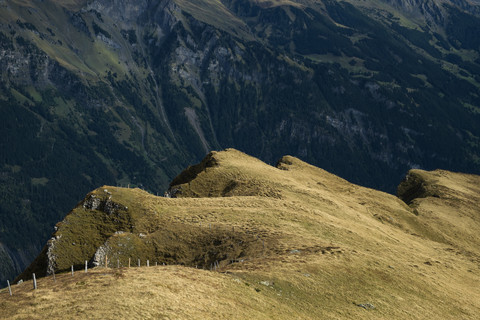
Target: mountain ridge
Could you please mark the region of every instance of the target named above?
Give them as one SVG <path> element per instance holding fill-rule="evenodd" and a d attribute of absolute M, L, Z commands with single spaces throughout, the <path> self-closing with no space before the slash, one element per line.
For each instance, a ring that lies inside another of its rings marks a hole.
<path fill-rule="evenodd" d="M 48 238 L 53 224 L 90 190 L 100 185 L 132 185 L 163 194 L 171 180 L 187 165 L 200 161 L 209 150 L 234 147 L 272 163 L 285 154 L 291 154 L 357 183 L 392 192 L 407 170 L 414 168 L 432 169 L 441 168 L 479 174 L 480 134 L 478 130 L 479 83 L 478 40 L 467 31 L 479 27 L 478 17 L 455 5 L 441 9 L 454 23 L 430 26 L 382 2 L 290 1 L 271 2 L 205 1 L 118 2 L 94 1 L 45 1 L 41 2 L 5 1 L 0 5 L 2 81 L 0 85 L 1 113 L 1 209 L 3 225 L 0 240 L 13 260 L 5 270 L 17 269 L 25 263 L 15 257 L 28 256 Z"/>
<path fill-rule="evenodd" d="M 83 297 L 75 299 L 76 311 L 71 316 L 105 314 L 107 318 L 129 314 L 129 306 L 149 292 L 162 292 L 160 301 L 171 301 L 175 311 L 167 307 L 169 303 L 155 302 L 157 294 L 147 298 L 151 305 L 141 317 L 175 313 L 179 318 L 200 317 L 213 308 L 221 316 L 244 317 L 246 313 L 253 317 L 306 318 L 417 318 L 450 315 L 474 319 L 479 307 L 478 292 L 480 252 L 478 248 L 480 223 L 478 218 L 479 176 L 449 172 L 412 170 L 399 188 L 400 197 L 421 184 L 425 190 L 407 204 L 393 195 L 359 186 L 291 156 L 284 156 L 275 168 L 235 149 L 210 153 L 195 169 L 190 168 L 170 187 L 180 189 L 176 198 L 157 197 L 142 190 L 104 186 L 93 191 L 57 225 L 57 230 L 39 258 L 20 278 L 26 279 L 33 272 L 40 276 L 50 269 L 49 278 L 39 278 L 39 291 L 34 298 L 28 281 L 13 287 L 14 297 L 8 298 L 6 288 L 1 291 L 0 301 L 9 316 L 23 318 L 35 314 L 39 317 L 58 293 L 65 295 L 65 307 L 69 304 L 72 286 L 79 286 L 75 291 L 91 290 L 99 304 Z M 193 292 L 211 292 L 218 286 L 229 289 L 222 296 L 212 295 L 208 306 L 184 293 L 184 287 Z M 128 298 L 106 302 L 105 298 L 115 292 L 128 292 Z M 254 304 L 279 305 L 286 310 L 278 313 L 275 308 L 257 309 Z M 84 275 L 84 260 L 96 268 Z M 242 301 L 230 301 L 231 292 L 243 296 Z M 44 299 L 46 305 L 32 304 L 32 299 Z M 56 285 L 49 279 L 54 269 L 57 275 Z M 137 294 L 124 286 L 134 282 Z M 78 272 L 73 277 L 68 273 L 72 264 Z M 143 267 L 133 269 L 139 259 Z M 110 315 L 113 306 L 121 309 Z"/>

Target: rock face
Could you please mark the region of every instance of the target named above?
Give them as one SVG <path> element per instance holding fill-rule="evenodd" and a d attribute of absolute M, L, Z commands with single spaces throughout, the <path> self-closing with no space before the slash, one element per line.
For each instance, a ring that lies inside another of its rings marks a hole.
<path fill-rule="evenodd" d="M 352 181 L 391 192 L 406 171 L 412 168 L 442 168 L 467 172 L 480 172 L 479 113 L 478 85 L 480 77 L 478 56 L 479 40 L 474 35 L 480 24 L 475 5 L 468 2 L 448 2 L 446 6 L 433 1 L 394 2 L 404 13 L 384 5 L 325 1 L 272 3 L 264 1 L 101 1 L 49 2 L 3 2 L 0 7 L 0 66 L 2 70 L 0 85 L 0 135 L 0 172 L 1 212 L 5 217 L 0 240 L 14 253 L 48 240 L 52 226 L 87 192 L 103 184 L 136 186 L 161 194 L 168 188 L 168 182 L 187 166 L 200 160 L 211 149 L 235 147 L 271 163 L 284 154 L 292 154 Z M 240 181 L 222 189 L 227 196 L 243 188 Z M 18 225 L 30 226 L 19 230 Z"/>

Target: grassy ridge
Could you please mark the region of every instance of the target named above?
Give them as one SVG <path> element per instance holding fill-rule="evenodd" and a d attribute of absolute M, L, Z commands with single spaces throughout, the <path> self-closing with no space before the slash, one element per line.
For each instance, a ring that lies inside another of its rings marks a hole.
<path fill-rule="evenodd" d="M 67 308 L 73 310 L 67 317 L 100 317 L 109 318 L 131 316 L 135 318 L 261 318 L 408 319 L 445 317 L 473 319 L 480 309 L 480 271 L 478 267 L 478 208 L 472 204 L 479 202 L 479 177 L 445 172 L 412 171 L 409 177 L 400 189 L 412 188 L 407 182 L 415 181 L 437 192 L 420 194 L 411 207 L 392 195 L 355 185 L 288 155 L 273 167 L 233 149 L 210 154 L 195 170 L 195 176 L 185 172 L 180 184 L 172 183 L 171 190 L 176 189 L 178 198 L 157 197 L 138 189 L 103 187 L 93 192 L 59 224 L 54 249 L 59 270 L 76 263 L 72 254 L 93 244 L 96 234 L 103 236 L 104 248 L 110 262 L 109 269 L 104 269 L 103 262 L 90 274 L 62 275 L 53 285 L 51 277 L 40 279 L 38 291 L 31 291 L 31 283 L 14 286 L 15 296 L 10 298 L 3 289 L 0 302 L 8 317 L 17 319 L 60 315 Z M 138 258 L 158 267 L 116 269 L 116 259 L 125 267 L 129 256 L 135 265 Z M 92 202 L 92 196 L 116 204 L 118 211 L 112 210 L 114 206 Z M 79 263 L 92 258 L 93 246 L 87 255 L 78 255 Z M 124 225 L 115 217 L 123 215 L 129 219 Z M 209 270 L 214 261 L 219 261 L 217 272 Z M 451 221 L 466 221 L 470 223 L 455 224 Z"/>

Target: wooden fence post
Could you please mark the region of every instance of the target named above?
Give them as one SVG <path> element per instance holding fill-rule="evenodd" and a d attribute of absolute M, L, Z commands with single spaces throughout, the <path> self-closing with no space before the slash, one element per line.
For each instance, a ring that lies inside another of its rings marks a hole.
<path fill-rule="evenodd" d="M 149 267 L 149 260 L 147 260 L 147 267 Z"/>
<path fill-rule="evenodd" d="M 117 268 L 121 267 L 119 265 L 119 259 L 117 259 Z"/>
<path fill-rule="evenodd" d="M 89 272 L 88 271 L 88 264 L 86 259 L 85 261 L 85 273 Z"/>
<path fill-rule="evenodd" d="M 138 259 L 138 267 L 140 267 L 140 259 Z"/>
<path fill-rule="evenodd" d="M 10 296 L 12 296 L 12 292 L 9 280 L 7 280 L 7 283 L 9 291 Z"/>
<path fill-rule="evenodd" d="M 131 262 L 131 258 L 129 258 L 128 261 L 128 268 L 130 268 Z"/>
<path fill-rule="evenodd" d="M 33 273 L 33 280 L 34 290 L 38 289 L 37 288 L 37 285 L 35 273 Z"/>
<path fill-rule="evenodd" d="M 72 264 L 71 267 L 71 275 L 74 276 L 74 268 Z"/>
<path fill-rule="evenodd" d="M 108 257 L 106 254 L 105 259 L 105 268 L 108 268 Z"/>

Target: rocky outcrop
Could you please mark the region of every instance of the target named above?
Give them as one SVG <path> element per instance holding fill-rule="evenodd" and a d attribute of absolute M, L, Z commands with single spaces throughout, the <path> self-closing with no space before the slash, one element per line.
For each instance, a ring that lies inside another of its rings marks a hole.
<path fill-rule="evenodd" d="M 78 266 L 83 265 L 86 259 L 91 265 L 98 256 L 97 251 L 113 234 L 120 234 L 124 231 L 130 231 L 133 227 L 132 222 L 132 218 L 127 207 L 119 203 L 112 201 L 111 192 L 105 188 L 101 188 L 91 193 L 68 214 L 63 221 L 57 223 L 54 233 L 40 254 L 36 259 L 17 279 L 29 279 L 32 273 L 36 273 L 39 276 L 51 274 L 55 272 L 64 271 L 69 269 L 71 265 Z"/>
<path fill-rule="evenodd" d="M 93 265 L 97 267 L 100 266 L 105 266 L 105 260 L 106 256 L 108 259 L 108 253 L 110 248 L 106 245 L 103 245 L 98 248 L 93 257 Z"/>
<path fill-rule="evenodd" d="M 84 200 L 82 205 L 84 209 L 93 210 L 99 210 L 111 215 L 117 213 L 121 210 L 128 210 L 128 207 L 123 206 L 112 201 L 111 198 L 111 193 L 106 189 L 103 191 L 109 196 L 105 198 L 99 198 L 96 194 L 91 194 Z"/>

